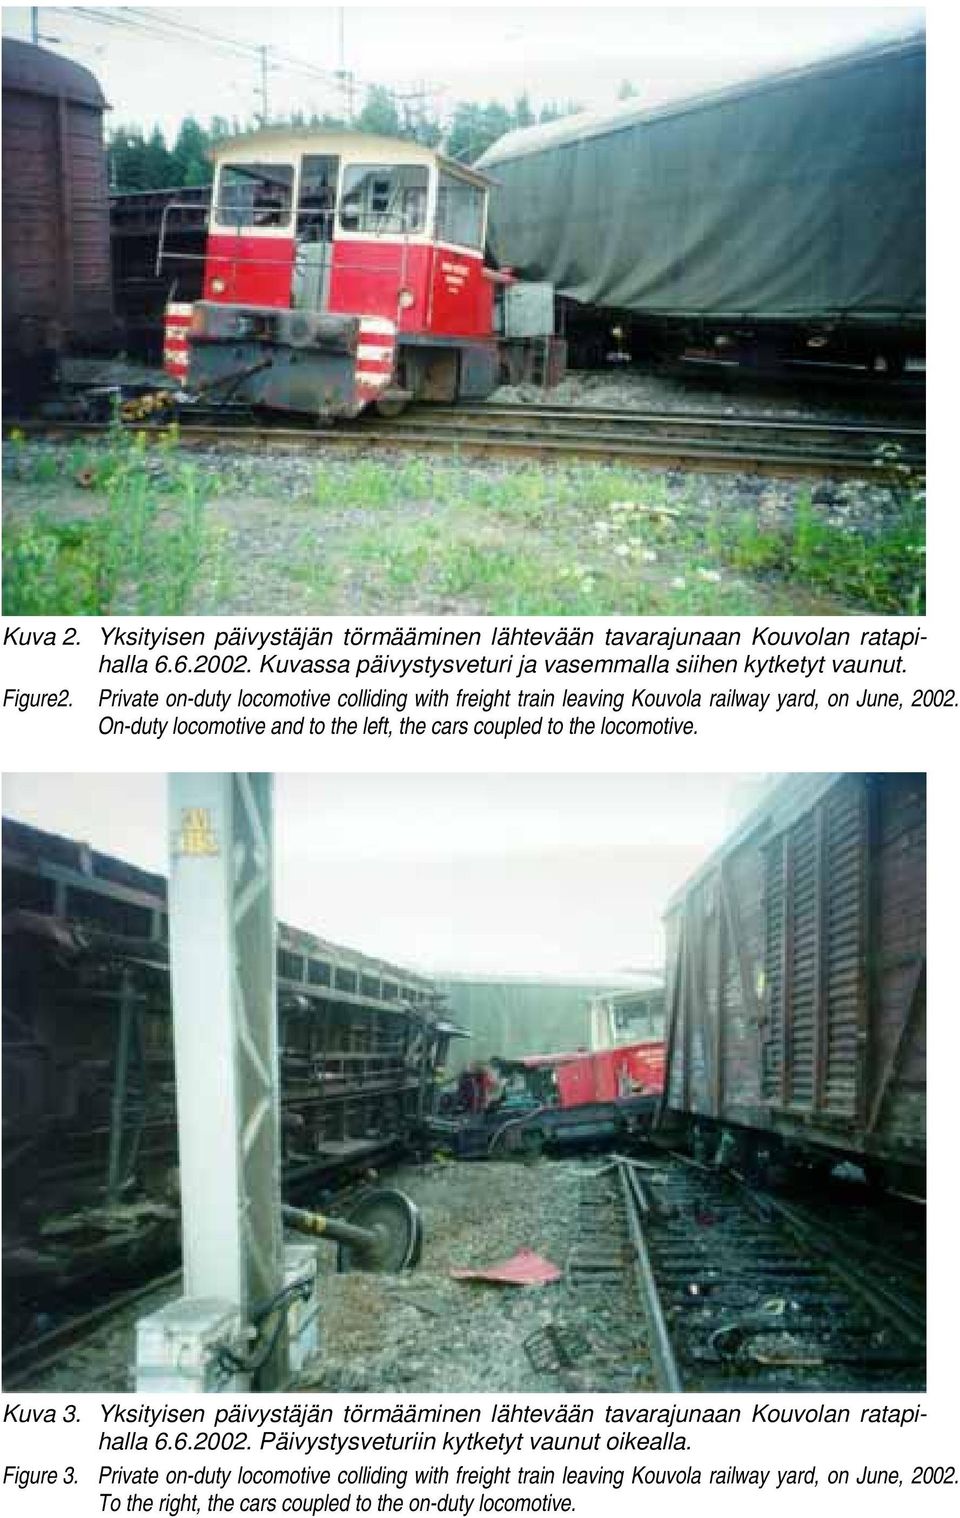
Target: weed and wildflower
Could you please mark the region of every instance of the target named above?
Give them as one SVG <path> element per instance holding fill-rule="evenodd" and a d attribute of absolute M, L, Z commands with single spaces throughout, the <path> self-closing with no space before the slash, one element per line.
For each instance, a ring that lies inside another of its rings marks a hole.
<path fill-rule="evenodd" d="M 174 432 L 148 457 L 146 435 L 118 430 L 107 450 L 70 449 L 64 456 L 41 452 L 28 463 L 21 439 L 13 435 L 7 445 L 15 450 L 12 471 L 37 486 L 50 485 L 62 477 L 90 493 L 101 508 L 88 516 L 62 521 L 43 511 L 7 522 L 3 544 L 3 611 L 9 615 L 108 615 L 117 613 L 175 615 L 189 610 L 200 583 L 217 584 L 217 535 L 207 526 L 205 506 L 212 489 L 196 466 L 178 457 Z"/>
<path fill-rule="evenodd" d="M 886 445 L 877 453 L 876 470 L 889 499 L 889 510 L 881 526 L 868 532 L 823 521 L 814 510 L 809 491 L 800 492 L 791 522 L 761 528 L 750 518 L 741 517 L 731 536 L 718 538 L 718 558 L 734 568 L 761 577 L 775 576 L 789 582 L 813 586 L 877 612 L 922 614 L 925 609 L 925 488 L 922 476 L 902 463 L 896 445 Z"/>
<path fill-rule="evenodd" d="M 6 475 L 36 487 L 30 509 L 10 514 L 4 549 L 4 604 L 8 614 L 214 611 L 319 613 L 447 613 L 537 615 L 921 613 L 924 608 L 924 481 L 890 447 L 878 453 L 872 482 L 824 486 L 647 473 L 604 465 L 506 466 L 420 456 L 273 456 L 263 463 L 243 454 L 182 457 L 174 439 L 148 450 L 144 438 L 120 432 L 108 448 L 40 451 L 14 436 L 7 442 Z M 63 485 L 89 494 L 92 509 L 58 516 L 43 506 Z"/>

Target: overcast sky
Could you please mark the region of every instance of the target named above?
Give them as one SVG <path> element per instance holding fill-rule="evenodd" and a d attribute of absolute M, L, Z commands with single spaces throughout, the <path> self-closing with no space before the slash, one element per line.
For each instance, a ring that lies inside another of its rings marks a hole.
<path fill-rule="evenodd" d="M 741 775 L 430 775 L 279 775 L 275 783 L 277 911 L 285 921 L 356 949 L 428 971 L 589 976 L 658 968 L 662 962 L 661 916 L 668 897 L 715 847 L 758 793 L 761 777 Z M 3 814 L 73 838 L 148 869 L 167 872 L 166 776 L 147 775 L 7 774 L 3 783 Z"/>
<path fill-rule="evenodd" d="M 724 7 L 444 5 L 412 8 L 401 3 L 373 8 L 361 5 L 264 8 L 260 6 L 40 7 L 42 41 L 95 71 L 112 106 L 112 123 L 161 124 L 168 136 L 187 113 L 205 121 L 215 114 L 247 121 L 259 108 L 260 61 L 253 50 L 269 46 L 268 96 L 271 114 L 343 108 L 335 81 L 293 71 L 281 58 L 282 53 L 313 70 L 334 72 L 341 64 L 363 82 L 381 82 L 405 93 L 427 85 L 431 105 L 442 117 L 457 99 L 512 100 L 526 89 L 537 106 L 548 100 L 574 100 L 590 108 L 612 104 L 625 78 L 650 102 L 815 57 L 878 36 L 912 29 L 923 23 L 922 8 L 787 6 Z M 4 32 L 29 37 L 29 8 L 4 8 Z"/>

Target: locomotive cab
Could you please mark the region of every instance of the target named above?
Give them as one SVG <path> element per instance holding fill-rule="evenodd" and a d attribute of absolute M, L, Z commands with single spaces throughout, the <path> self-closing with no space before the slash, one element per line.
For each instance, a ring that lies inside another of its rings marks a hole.
<path fill-rule="evenodd" d="M 353 416 L 372 402 L 388 412 L 415 398 L 443 401 L 485 397 L 497 384 L 500 361 L 493 320 L 494 275 L 483 266 L 489 180 L 485 176 L 415 143 L 334 130 L 322 132 L 279 129 L 252 133 L 217 146 L 201 299 L 191 307 L 168 307 L 165 365 L 197 395 L 322 416 Z"/>

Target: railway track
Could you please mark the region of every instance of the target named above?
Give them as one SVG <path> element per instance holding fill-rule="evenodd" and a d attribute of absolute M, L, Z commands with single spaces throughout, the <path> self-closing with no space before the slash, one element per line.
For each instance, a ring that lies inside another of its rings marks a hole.
<path fill-rule="evenodd" d="M 255 447 L 368 449 L 374 446 L 507 459 L 576 460 L 661 468 L 799 476 L 869 476 L 876 472 L 882 449 L 894 448 L 898 462 L 914 470 L 924 468 L 926 431 L 920 426 L 896 426 L 857 421 L 836 422 L 776 420 L 758 416 L 721 417 L 714 414 L 575 408 L 547 405 L 417 406 L 395 420 L 366 416 L 340 424 L 253 425 L 243 408 L 213 412 L 209 407 L 182 411 L 180 439 L 185 446 L 207 446 L 225 443 Z M 72 438 L 109 435 L 108 424 L 62 420 L 23 423 L 19 430 L 25 434 Z M 154 423 L 134 423 L 129 425 L 148 434 L 162 435 L 167 429 Z"/>
<path fill-rule="evenodd" d="M 838 1206 L 817 1198 L 799 1203 L 760 1193 L 729 1173 L 712 1171 L 677 1156 L 652 1151 L 642 1161 L 616 1156 L 582 1167 L 574 1232 L 552 1318 L 523 1342 L 529 1360 L 551 1383 L 576 1392 L 662 1391 L 731 1392 L 915 1391 L 924 1386 L 925 1340 L 922 1230 L 895 1226 L 885 1210 L 851 1202 L 841 1223 Z M 3 1360 L 4 1388 L 35 1387 L 62 1367 L 74 1384 L 93 1384 L 108 1364 L 127 1366 L 134 1324 L 160 1292 L 175 1292 L 179 1273 L 171 1272 L 72 1313 L 51 1329 L 11 1346 Z M 535 1172 L 549 1186 L 550 1165 Z M 877 1251 L 877 1232 L 887 1243 Z"/>
<path fill-rule="evenodd" d="M 73 1352 L 99 1337 L 103 1332 L 157 1294 L 174 1288 L 181 1280 L 181 1271 L 177 1269 L 155 1277 L 130 1290 L 111 1295 L 109 1299 L 89 1309 L 71 1314 L 52 1328 L 17 1343 L 2 1356 L 2 1386 L 7 1391 L 32 1385 L 36 1378 L 53 1369 Z"/>
<path fill-rule="evenodd" d="M 672 1157 L 645 1166 L 621 1159 L 586 1176 L 581 1203 L 581 1234 L 568 1260 L 567 1277 L 573 1301 L 607 1316 L 600 1344 L 581 1345 L 577 1383 L 588 1388 L 603 1359 L 603 1344 L 618 1341 L 617 1374 L 620 1386 L 649 1386 L 662 1391 L 902 1391 L 923 1389 L 925 1373 L 924 1268 L 909 1239 L 878 1254 L 861 1218 L 846 1228 L 824 1218 L 816 1204 L 797 1206 L 757 1191 L 738 1178 Z"/>
<path fill-rule="evenodd" d="M 2 1361 L 2 1384 L 4 1390 L 32 1387 L 38 1378 L 70 1359 L 74 1352 L 99 1345 L 113 1327 L 122 1326 L 132 1339 L 135 1322 L 152 1299 L 171 1292 L 181 1284 L 182 1269 L 161 1270 L 157 1262 L 132 1285 L 121 1286 L 104 1277 L 50 1297 L 43 1308 L 48 1317 L 60 1317 L 53 1326 L 14 1340 L 8 1347 L 6 1331 Z M 328 1211 L 335 1218 L 350 1210 L 370 1188 L 368 1178 L 342 1186 Z M 302 1183 L 310 1179 L 309 1171 L 298 1188 L 296 1177 L 288 1177 L 290 1193 L 302 1198 Z M 167 1251 L 162 1263 L 169 1266 L 171 1254 Z M 5 1283 L 5 1294 L 11 1291 Z"/>
<path fill-rule="evenodd" d="M 845 422 L 797 421 L 745 415 L 719 416 L 713 414 L 584 407 L 487 405 L 417 408 L 391 423 L 393 430 L 435 436 L 447 430 L 470 442 L 489 436 L 502 444 L 584 452 L 628 450 L 689 460 L 710 459 L 724 464 L 746 458 L 757 463 L 813 465 L 826 461 L 842 467 L 866 464 L 873 467 L 879 449 L 891 444 L 900 449 L 903 460 L 919 467 L 924 460 L 924 428 L 912 426 L 885 426 L 858 420 Z M 379 423 L 360 418 L 357 425 L 377 430 Z"/>

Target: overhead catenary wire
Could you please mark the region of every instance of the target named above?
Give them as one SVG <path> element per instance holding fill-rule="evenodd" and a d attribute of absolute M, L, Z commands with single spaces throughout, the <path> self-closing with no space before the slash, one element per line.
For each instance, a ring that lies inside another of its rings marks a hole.
<path fill-rule="evenodd" d="M 269 53 L 269 68 L 275 71 L 293 73 L 318 81 L 343 97 L 351 115 L 353 94 L 357 88 L 371 90 L 376 81 L 359 78 L 343 66 L 333 69 L 325 69 L 273 46 L 229 36 L 160 11 L 146 11 L 128 7 L 102 10 L 79 6 L 70 8 L 50 8 L 51 13 L 135 35 L 139 33 L 181 48 L 193 41 L 217 48 L 249 62 L 259 71 L 257 90 L 265 106 L 265 55 Z M 438 94 L 442 87 L 419 86 L 413 90 L 399 90 L 379 85 L 397 106 L 425 100 L 429 94 Z"/>

